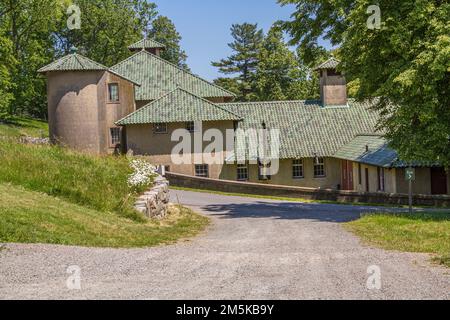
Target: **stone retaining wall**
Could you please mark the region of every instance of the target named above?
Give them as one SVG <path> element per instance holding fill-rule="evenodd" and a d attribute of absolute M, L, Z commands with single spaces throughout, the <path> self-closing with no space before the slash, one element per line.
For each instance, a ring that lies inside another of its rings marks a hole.
<path fill-rule="evenodd" d="M 310 200 L 318 200 L 333 201 L 347 203 L 370 203 L 379 204 L 408 205 L 408 195 L 404 194 L 370 193 L 365 193 L 350 191 L 324 190 L 317 189 L 263 184 L 201 178 L 167 172 L 166 177 L 172 186 L 200 189 L 224 192 L 274 196 L 283 197 L 300 198 Z M 414 195 L 414 205 L 418 205 L 440 207 L 450 207 L 450 196 L 446 195 L 439 196 L 423 195 Z"/>
<path fill-rule="evenodd" d="M 149 218 L 162 219 L 166 217 L 167 212 L 170 198 L 169 191 L 169 181 L 162 177 L 158 175 L 154 180 L 154 184 L 152 188 L 147 192 L 140 196 L 135 204 L 136 210 L 142 213 Z"/>

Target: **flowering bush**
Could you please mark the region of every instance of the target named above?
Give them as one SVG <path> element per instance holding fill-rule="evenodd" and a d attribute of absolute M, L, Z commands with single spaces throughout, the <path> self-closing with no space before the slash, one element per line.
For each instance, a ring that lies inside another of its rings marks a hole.
<path fill-rule="evenodd" d="M 130 188 L 135 189 L 146 186 L 150 183 L 152 178 L 156 171 L 156 167 L 145 161 L 137 159 L 131 161 L 130 166 L 133 170 L 133 173 L 129 175 L 128 180 L 128 184 Z"/>

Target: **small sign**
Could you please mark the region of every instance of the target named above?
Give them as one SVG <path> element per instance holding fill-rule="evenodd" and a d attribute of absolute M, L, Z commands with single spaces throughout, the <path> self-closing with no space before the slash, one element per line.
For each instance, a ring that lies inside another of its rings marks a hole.
<path fill-rule="evenodd" d="M 406 173 L 405 175 L 406 181 L 415 181 L 416 179 L 416 172 L 414 168 L 408 168 L 406 169 Z"/>

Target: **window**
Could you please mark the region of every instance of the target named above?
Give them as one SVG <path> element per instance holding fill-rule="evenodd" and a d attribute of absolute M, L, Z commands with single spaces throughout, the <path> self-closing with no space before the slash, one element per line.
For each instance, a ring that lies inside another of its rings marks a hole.
<path fill-rule="evenodd" d="M 324 158 L 318 158 L 315 160 L 314 167 L 314 177 L 317 178 L 325 177 L 326 176 L 325 169 L 325 162 Z"/>
<path fill-rule="evenodd" d="M 201 177 L 208 178 L 209 176 L 209 166 L 207 165 L 195 165 L 195 176 L 197 177 Z"/>
<path fill-rule="evenodd" d="M 110 128 L 111 142 L 111 144 L 115 146 L 121 143 L 121 128 L 117 128 L 118 127 L 114 128 Z"/>
<path fill-rule="evenodd" d="M 240 181 L 248 181 L 249 177 L 248 166 L 245 164 L 238 164 L 237 169 L 237 180 Z"/>
<path fill-rule="evenodd" d="M 153 127 L 153 132 L 156 134 L 166 134 L 168 131 L 167 124 L 165 123 L 160 123 L 158 124 L 154 124 Z"/>
<path fill-rule="evenodd" d="M 119 84 L 117 83 L 111 83 L 109 84 L 108 85 L 108 92 L 109 102 L 119 102 Z"/>
<path fill-rule="evenodd" d="M 186 130 L 190 132 L 190 133 L 194 133 L 196 131 L 195 122 L 187 122 L 186 125 Z"/>
<path fill-rule="evenodd" d="M 299 159 L 295 160 L 293 160 L 293 178 L 295 179 L 299 179 L 304 178 L 304 171 L 303 160 Z"/>

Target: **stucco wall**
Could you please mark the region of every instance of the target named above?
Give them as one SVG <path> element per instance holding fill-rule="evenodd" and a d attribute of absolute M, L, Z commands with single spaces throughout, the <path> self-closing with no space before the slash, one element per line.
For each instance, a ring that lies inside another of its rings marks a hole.
<path fill-rule="evenodd" d="M 280 160 L 280 168 L 277 175 L 272 176 L 270 181 L 259 181 L 258 172 L 259 170 L 256 164 L 249 165 L 249 182 L 282 185 L 304 187 L 330 189 L 337 189 L 338 185 L 341 184 L 341 161 L 333 158 L 325 158 L 325 165 L 326 177 L 322 178 L 314 178 L 314 158 L 308 158 L 303 160 L 304 168 L 304 178 L 293 178 L 293 159 Z M 222 174 L 220 175 L 220 179 L 236 181 L 237 179 L 237 164 L 227 164 L 223 169 Z"/>
<path fill-rule="evenodd" d="M 137 125 L 133 125 L 127 126 L 127 143 L 128 149 L 133 151 L 135 155 L 145 156 L 148 160 L 155 165 L 159 165 L 170 166 L 170 171 L 183 174 L 195 175 L 195 167 L 194 163 L 199 164 L 205 163 L 201 159 L 202 154 L 196 154 L 194 151 L 194 133 L 190 134 L 191 138 L 191 149 L 193 153 L 185 154 L 192 160 L 187 164 L 175 165 L 172 160 L 172 152 L 175 146 L 179 144 L 179 141 L 171 141 L 171 137 L 176 129 L 186 129 L 186 123 L 172 123 L 168 124 L 168 130 L 166 134 L 159 134 L 153 133 L 153 124 Z M 234 126 L 233 121 L 217 121 L 215 122 L 203 122 L 202 127 L 203 133 L 210 129 L 218 129 L 225 137 L 227 129 L 233 129 Z M 219 178 L 222 171 L 223 164 L 213 164 L 209 166 L 209 176 L 212 178 Z M 216 156 L 224 160 L 226 158 L 224 150 L 217 152 Z M 203 149 L 210 144 L 212 142 L 203 142 Z"/>
<path fill-rule="evenodd" d="M 78 71 L 76 72 L 48 72 L 48 105 L 50 137 L 53 143 L 59 143 L 80 151 L 98 154 L 111 153 L 114 149 L 111 143 L 109 128 L 115 127 L 114 123 L 134 110 L 134 85 L 127 81 L 108 72 L 98 71 Z M 119 83 L 119 102 L 112 104 L 107 102 L 108 91 L 106 86 L 110 82 Z"/>
<path fill-rule="evenodd" d="M 346 81 L 344 77 L 340 76 L 328 76 L 326 70 L 323 70 L 323 75 L 320 80 L 320 87 L 322 100 L 325 105 L 343 105 L 347 104 L 347 90 Z"/>
<path fill-rule="evenodd" d="M 378 192 L 378 171 L 377 167 L 363 164 L 361 164 L 361 185 L 359 182 L 359 174 L 358 163 L 353 163 L 353 171 L 354 191 L 366 192 L 366 178 L 365 171 L 367 167 L 369 170 L 369 192 Z M 396 169 L 385 169 L 385 193 L 397 193 L 396 178 Z"/>
<path fill-rule="evenodd" d="M 95 153 L 100 153 L 100 147 L 98 111 L 99 106 L 98 97 L 98 84 L 103 76 L 104 72 L 52 72 L 48 74 L 48 98 L 49 132 L 52 143 L 60 143 L 74 149 Z"/>

